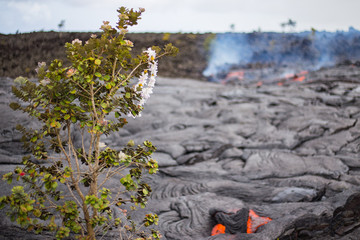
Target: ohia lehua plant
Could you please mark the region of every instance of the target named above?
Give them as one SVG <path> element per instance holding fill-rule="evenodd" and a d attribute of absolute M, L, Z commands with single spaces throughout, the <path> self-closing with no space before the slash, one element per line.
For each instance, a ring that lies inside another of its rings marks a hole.
<path fill-rule="evenodd" d="M 101 27 L 101 35 L 92 35 L 85 43 L 77 39 L 65 45 L 70 66 L 65 66 L 61 60 L 53 60 L 48 66 L 44 63 L 39 63 L 37 70 L 38 79 L 32 81 L 22 77 L 17 78 L 12 89 L 14 95 L 22 101 L 9 104 L 13 110 L 21 110 L 37 120 L 39 124 L 38 129 L 27 129 L 19 124 L 16 129 L 23 134 L 22 139 L 25 148 L 31 155 L 23 157 L 23 165 L 4 175 L 2 179 L 10 183 L 15 179 L 25 183 L 13 187 L 11 193 L 0 198 L 0 208 L 4 209 L 13 221 L 25 228 L 39 233 L 43 231 L 53 231 L 57 239 L 74 236 L 80 239 L 94 239 L 110 230 L 118 228 L 120 239 L 159 239 L 159 232 L 153 229 L 142 228 L 138 225 L 149 226 L 157 223 L 158 217 L 154 214 L 147 214 L 141 222 L 135 222 L 125 207 L 130 206 L 130 210 L 145 206 L 152 189 L 142 178 L 144 173 L 155 174 L 158 169 L 158 163 L 150 156 L 157 148 L 148 140 L 137 146 L 133 141 L 118 149 L 109 148 L 102 140 L 106 136 L 117 131 L 128 123 L 126 119 L 139 117 L 146 101 L 152 92 L 156 80 L 158 59 L 166 55 L 176 55 L 178 49 L 169 44 L 162 49 L 158 47 L 150 47 L 137 56 L 132 53 L 133 43 L 125 38 L 129 26 L 136 25 L 144 9 L 136 11 L 122 7 L 118 9 L 119 20 L 115 29 L 106 21 Z M 118 183 L 109 187 L 107 183 L 109 179 L 118 179 Z M 74 141 L 74 132 L 81 136 L 79 141 Z M 115 210 L 123 214 L 115 216 Z"/>

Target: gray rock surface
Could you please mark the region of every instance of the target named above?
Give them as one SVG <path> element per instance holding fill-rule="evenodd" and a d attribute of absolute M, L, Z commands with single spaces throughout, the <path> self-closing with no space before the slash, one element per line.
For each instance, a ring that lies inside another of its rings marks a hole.
<path fill-rule="evenodd" d="M 360 175 L 359 145 L 360 141 L 360 105 L 359 84 L 355 82 L 326 82 L 322 81 L 284 86 L 269 85 L 260 87 L 232 86 L 186 79 L 173 79 L 159 78 L 157 85 L 140 118 L 129 119 L 129 124 L 118 133 L 103 139 L 109 146 L 117 148 L 132 139 L 136 142 L 151 140 L 159 150 L 154 156 L 160 164 L 160 173 L 149 179 L 154 193 L 146 208 L 160 215 L 159 227 L 165 239 L 171 240 L 198 239 L 291 239 L 286 237 L 297 236 L 301 239 L 349 239 L 360 231 L 354 217 L 350 230 L 336 229 L 330 234 L 327 230 L 335 227 L 329 223 L 335 215 L 334 211 L 345 204 L 348 198 L 359 191 Z M 15 130 L 16 122 L 35 127 L 36 123 L 23 114 L 9 110 L 8 103 L 14 99 L 10 93 L 11 79 L 2 77 L 0 93 L 1 124 L 0 129 L 0 173 L 4 174 L 16 166 L 24 153 L 19 142 L 20 136 Z M 261 227 L 253 234 L 240 233 L 209 236 L 216 222 L 210 211 L 233 213 L 244 208 L 254 209 L 258 215 L 272 218 L 271 222 Z M 7 220 L 1 219 L 0 239 L 12 239 L 11 232 L 18 228 Z M 1 196 L 10 189 L 3 181 L 0 188 Z M 35 239 L 34 235 L 24 235 L 23 239 Z"/>

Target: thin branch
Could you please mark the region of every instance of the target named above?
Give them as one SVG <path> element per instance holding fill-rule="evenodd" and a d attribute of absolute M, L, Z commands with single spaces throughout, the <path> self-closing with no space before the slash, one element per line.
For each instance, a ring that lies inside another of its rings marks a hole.
<path fill-rule="evenodd" d="M 117 63 L 118 58 L 115 58 L 114 65 L 113 66 L 112 77 L 114 80 L 115 75 L 115 71 Z"/>
<path fill-rule="evenodd" d="M 78 83 L 73 80 L 70 78 L 70 81 L 76 84 L 77 85 L 85 92 L 89 95 L 90 95 L 90 93 Z M 77 94 L 79 94 L 78 92 Z M 85 95 L 84 97 L 86 97 Z"/>
<path fill-rule="evenodd" d="M 118 173 L 120 172 L 118 171 L 122 171 L 124 170 L 129 166 L 122 166 L 124 167 L 120 167 L 116 170 L 111 172 L 111 174 L 108 174 L 109 172 L 106 174 L 105 178 L 101 184 L 99 186 L 100 189 L 110 178 Z"/>
<path fill-rule="evenodd" d="M 127 77 L 127 78 L 120 82 L 113 88 L 110 90 L 108 96 L 106 98 L 107 100 L 111 96 L 113 91 L 117 91 L 113 89 L 118 89 L 122 84 L 126 82 L 133 77 L 133 75 L 137 69 L 141 66 L 147 62 L 142 63 L 140 60 L 140 63 L 131 71 Z"/>
<path fill-rule="evenodd" d="M 75 195 L 68 182 L 65 182 L 66 187 L 67 185 L 68 190 L 75 201 L 77 202 L 78 206 L 79 206 L 83 205 L 81 203 Z"/>
<path fill-rule="evenodd" d="M 56 134 L 59 146 L 62 151 L 66 157 L 66 159 L 68 163 L 70 168 L 72 169 L 71 159 L 70 156 L 67 155 L 66 151 L 63 146 L 60 137 L 59 132 L 56 128 Z M 74 177 L 74 176 L 73 172 L 70 172 L 70 176 L 73 184 L 74 184 L 75 188 L 77 191 L 83 202 L 85 201 L 85 198 L 78 184 L 78 183 Z"/>
<path fill-rule="evenodd" d="M 84 127 L 81 131 L 82 146 L 82 149 L 84 154 L 81 155 L 85 158 L 86 163 L 88 160 L 88 156 L 86 154 L 84 140 L 84 133 L 85 129 Z"/>
<path fill-rule="evenodd" d="M 78 173 L 80 173 L 80 169 L 79 160 L 77 156 L 77 154 L 74 147 L 71 137 L 71 126 L 69 122 L 69 120 L 67 124 L 68 126 L 68 137 L 69 151 L 71 150 L 73 154 L 75 161 L 76 166 Z M 80 174 L 77 174 L 76 177 L 76 181 L 79 182 L 80 178 Z"/>
<path fill-rule="evenodd" d="M 93 83 L 91 83 L 90 86 L 90 91 L 91 95 L 90 93 L 92 108 L 94 116 L 95 117 L 97 121 L 99 121 L 96 110 L 95 105 L 94 94 Z"/>
<path fill-rule="evenodd" d="M 41 192 L 48 202 L 53 206 L 50 207 L 56 208 L 57 206 L 49 197 L 47 193 L 45 192 L 35 183 L 27 182 L 30 184 L 35 188 L 36 188 L 36 191 Z"/>

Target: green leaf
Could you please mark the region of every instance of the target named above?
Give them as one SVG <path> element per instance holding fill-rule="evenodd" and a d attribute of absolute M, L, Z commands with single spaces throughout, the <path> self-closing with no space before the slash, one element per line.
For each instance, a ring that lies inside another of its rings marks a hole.
<path fill-rule="evenodd" d="M 34 216 L 39 217 L 41 216 L 41 211 L 39 209 L 35 209 L 33 212 Z"/>
<path fill-rule="evenodd" d="M 102 109 L 103 108 L 107 108 L 107 104 L 104 102 L 102 103 L 101 104 Z"/>
<path fill-rule="evenodd" d="M 130 92 L 126 92 L 125 97 L 129 99 L 130 97 L 131 99 L 131 95 Z"/>
<path fill-rule="evenodd" d="M 117 112 L 115 112 L 115 117 L 118 118 L 120 117 L 120 114 Z"/>
<path fill-rule="evenodd" d="M 75 123 L 77 122 L 77 120 L 75 116 L 72 116 L 71 119 L 72 122 Z"/>
<path fill-rule="evenodd" d="M 27 212 L 27 208 L 23 205 L 20 205 L 20 210 L 25 213 Z"/>
<path fill-rule="evenodd" d="M 100 59 L 96 59 L 94 63 L 97 65 L 100 65 L 101 64 L 101 60 Z"/>
<path fill-rule="evenodd" d="M 97 72 L 95 74 L 96 77 L 100 78 L 102 76 L 101 73 Z"/>
<path fill-rule="evenodd" d="M 111 89 L 112 87 L 111 83 L 107 83 L 105 87 L 108 89 Z"/>
<path fill-rule="evenodd" d="M 69 113 L 68 115 L 67 113 L 64 117 L 64 120 L 68 120 L 70 117 Z"/>
<path fill-rule="evenodd" d="M 106 75 L 103 77 L 105 81 L 106 81 L 110 80 L 110 76 L 108 75 Z"/>
<path fill-rule="evenodd" d="M 126 144 L 130 147 L 133 147 L 135 144 L 133 140 L 128 140 L 130 141 Z"/>
<path fill-rule="evenodd" d="M 10 108 L 14 110 L 16 110 L 20 108 L 22 106 L 18 103 L 13 102 L 11 103 L 10 104 Z"/>
<path fill-rule="evenodd" d="M 52 182 L 51 187 L 51 188 L 55 190 L 57 188 L 58 184 L 57 182 Z"/>

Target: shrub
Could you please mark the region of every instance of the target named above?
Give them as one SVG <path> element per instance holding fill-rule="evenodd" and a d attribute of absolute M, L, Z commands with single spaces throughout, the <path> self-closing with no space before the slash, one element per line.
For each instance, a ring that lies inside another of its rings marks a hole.
<path fill-rule="evenodd" d="M 46 63 L 39 63 L 37 70 L 38 77 L 35 82 L 21 77 L 16 79 L 12 91 L 22 102 L 11 103 L 10 107 L 15 110 L 21 110 L 39 121 L 39 129 L 27 129 L 20 125 L 16 127 L 23 135 L 24 148 L 32 154 L 23 158 L 23 167 L 16 167 L 14 171 L 4 175 L 2 179 L 11 183 L 13 179 L 20 180 L 26 184 L 13 187 L 11 194 L 0 198 L 0 208 L 8 206 L 7 215 L 23 227 L 37 232 L 54 231 L 57 239 L 67 238 L 71 232 L 80 239 L 93 239 L 113 228 L 118 228 L 130 238 L 148 239 L 159 238 L 159 232 L 152 229 L 146 233 L 140 229 L 123 208 L 123 204 L 130 204 L 133 210 L 138 206 L 145 207 L 152 188 L 141 178 L 144 172 L 155 174 L 158 169 L 158 164 L 150 155 L 157 149 L 149 140 L 137 146 L 132 140 L 120 150 L 108 147 L 101 140 L 102 136 L 118 131 L 127 123 L 127 117 L 138 117 L 151 93 L 155 83 L 157 71 L 157 59 L 166 55 L 176 55 L 178 49 L 169 44 L 162 49 L 158 47 L 149 48 L 136 57 L 131 54 L 133 43 L 125 38 L 128 26 L 136 25 L 144 9 L 136 11 L 122 7 L 118 9 L 119 20 L 115 29 L 105 21 L 101 28 L 101 36 L 92 35 L 84 44 L 78 38 L 65 45 L 70 66 L 64 66 L 61 60 L 53 60 L 47 68 Z M 156 214 L 146 214 L 143 223 L 144 227 L 157 224 L 158 219 Z M 106 181 L 116 177 L 120 179 L 119 185 L 106 189 Z M 74 131 L 81 132 L 81 144 L 77 145 L 73 138 Z M 122 217 L 115 218 L 113 211 L 116 207 L 123 212 Z M 48 164 L 38 164 L 40 159 Z"/>

